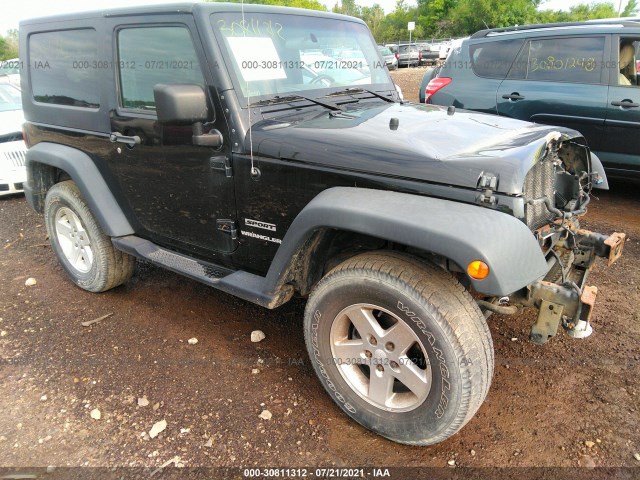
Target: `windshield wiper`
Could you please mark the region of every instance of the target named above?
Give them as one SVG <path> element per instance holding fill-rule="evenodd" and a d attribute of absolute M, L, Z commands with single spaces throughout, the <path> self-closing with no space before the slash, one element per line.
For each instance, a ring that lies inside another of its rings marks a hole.
<path fill-rule="evenodd" d="M 328 97 L 333 96 L 337 96 L 347 94 L 359 93 L 360 92 L 364 93 L 368 93 L 387 102 L 392 103 L 396 103 L 393 99 L 379 93 L 371 90 L 358 87 L 352 87 L 344 90 L 332 93 L 326 96 Z"/>
<path fill-rule="evenodd" d="M 318 105 L 323 106 L 333 111 L 344 111 L 344 109 L 338 105 L 332 102 L 320 100 L 300 95 L 289 95 L 287 96 L 275 96 L 269 99 L 259 101 L 252 104 L 249 106 L 260 106 L 291 102 L 294 101 L 305 100 Z"/>

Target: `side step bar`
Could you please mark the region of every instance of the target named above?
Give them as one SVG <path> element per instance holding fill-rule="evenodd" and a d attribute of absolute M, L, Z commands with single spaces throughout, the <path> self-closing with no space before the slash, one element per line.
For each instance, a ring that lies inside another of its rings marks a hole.
<path fill-rule="evenodd" d="M 147 240 L 134 236 L 126 236 L 111 239 L 117 249 L 141 259 L 146 260 L 153 264 L 180 274 L 243 299 L 270 309 L 276 308 L 289 300 L 293 295 L 293 288 L 289 285 L 276 292 L 264 292 L 265 278 L 260 276 L 243 271 L 234 271 L 218 265 L 189 257 L 163 248 Z"/>

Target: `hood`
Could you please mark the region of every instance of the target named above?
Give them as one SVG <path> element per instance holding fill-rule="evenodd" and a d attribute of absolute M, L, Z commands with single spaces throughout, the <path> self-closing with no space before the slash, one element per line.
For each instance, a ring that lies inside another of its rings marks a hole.
<path fill-rule="evenodd" d="M 23 112 L 20 108 L 16 110 L 9 110 L 0 112 L 0 136 L 22 131 L 22 127 L 24 120 Z"/>
<path fill-rule="evenodd" d="M 525 175 L 544 154 L 546 145 L 550 140 L 579 138 L 580 134 L 573 130 L 530 123 L 497 116 L 460 110 L 450 113 L 446 107 L 415 104 L 361 104 L 342 113 L 331 115 L 329 111 L 306 108 L 264 119 L 254 124 L 252 131 L 254 152 L 262 156 L 322 165 L 349 170 L 419 180 L 476 189 L 480 175 L 491 173 L 498 177 L 498 192 L 509 194 L 521 194 Z M 262 115 L 268 116 L 266 107 Z"/>

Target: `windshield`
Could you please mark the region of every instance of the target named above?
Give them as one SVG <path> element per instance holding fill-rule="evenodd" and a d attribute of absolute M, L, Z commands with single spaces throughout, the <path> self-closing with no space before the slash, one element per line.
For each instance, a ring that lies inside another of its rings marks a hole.
<path fill-rule="evenodd" d="M 20 90 L 8 84 L 0 84 L 0 112 L 8 111 L 13 110 L 18 110 L 22 109 L 21 94 Z"/>
<path fill-rule="evenodd" d="M 385 47 L 380 47 L 379 49 L 382 55 L 384 56 L 388 56 L 393 55 L 393 54 L 389 48 Z"/>
<path fill-rule="evenodd" d="M 355 85 L 369 89 L 393 89 L 390 77 L 366 26 L 356 22 L 302 15 L 257 13 L 245 11 L 243 20 L 242 12 L 212 14 L 212 26 L 235 78 L 236 87 L 250 104 L 262 97 L 302 94 L 307 91 L 337 87 L 336 91 Z"/>

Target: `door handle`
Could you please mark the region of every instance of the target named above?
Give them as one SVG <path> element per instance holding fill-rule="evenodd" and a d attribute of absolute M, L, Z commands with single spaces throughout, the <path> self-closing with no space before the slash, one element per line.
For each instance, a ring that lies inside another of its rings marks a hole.
<path fill-rule="evenodd" d="M 141 143 L 141 140 L 139 136 L 126 136 L 118 132 L 111 132 L 109 139 L 113 143 L 125 143 L 128 147 L 132 147 Z"/>
<path fill-rule="evenodd" d="M 610 105 L 617 106 L 624 108 L 633 108 L 640 107 L 640 104 L 632 101 L 628 99 L 625 99 L 621 101 L 612 101 Z"/>
<path fill-rule="evenodd" d="M 510 94 L 506 94 L 502 95 L 503 100 L 504 99 L 511 100 L 520 100 L 525 99 L 525 97 L 516 92 L 514 92 Z"/>

